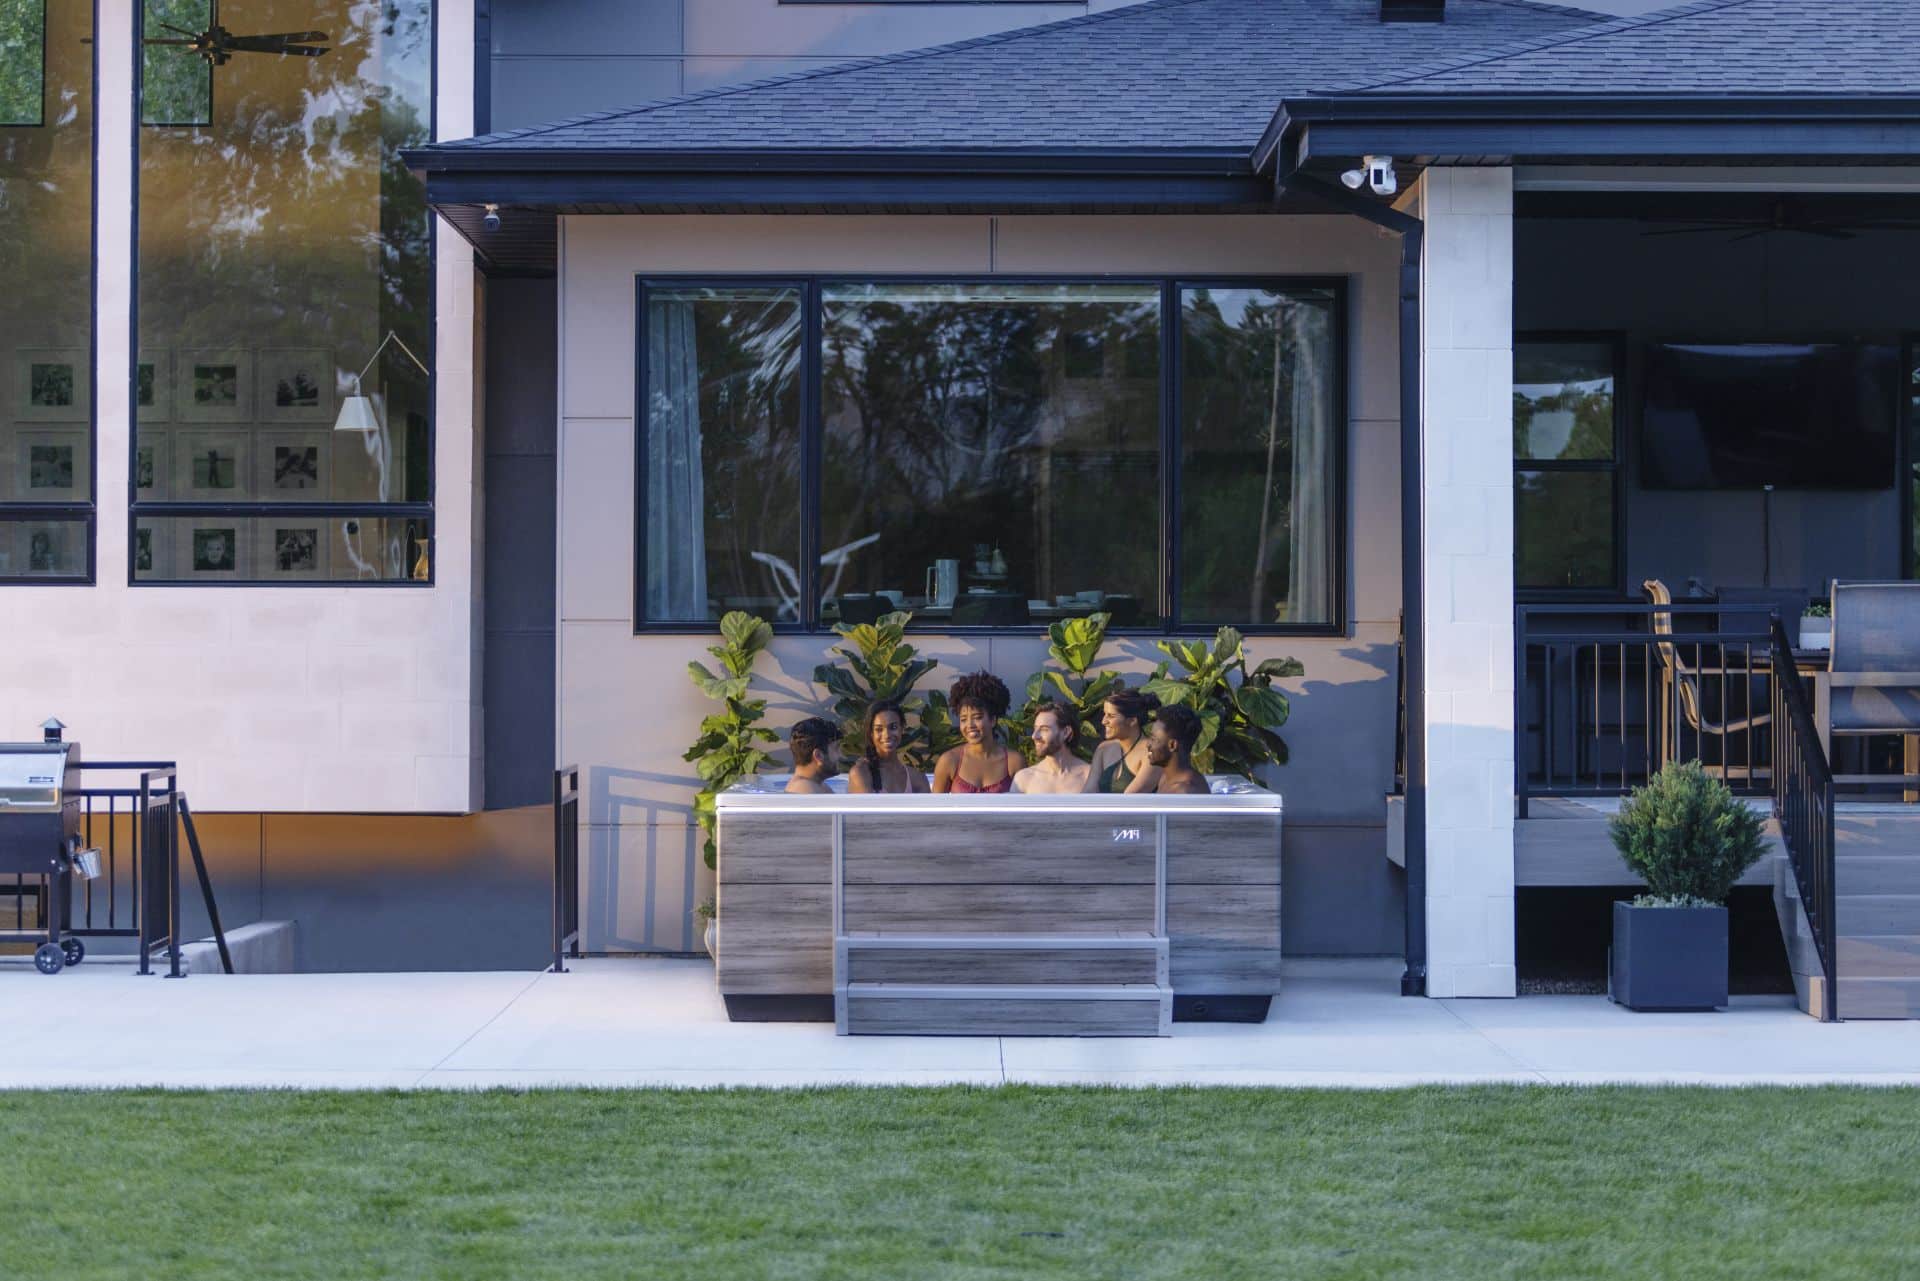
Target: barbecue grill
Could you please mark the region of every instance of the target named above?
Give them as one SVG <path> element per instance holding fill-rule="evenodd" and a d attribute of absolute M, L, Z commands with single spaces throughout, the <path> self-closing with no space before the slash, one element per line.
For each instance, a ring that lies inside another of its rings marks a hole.
<path fill-rule="evenodd" d="M 43 974 L 56 974 L 67 965 L 78 964 L 86 953 L 80 938 L 62 935 L 62 924 L 68 919 L 72 877 L 87 874 L 80 836 L 79 743 L 61 742 L 50 726 L 47 741 L 38 743 L 0 743 L 0 876 L 43 879 L 48 900 L 45 930 L 0 930 L 0 942 L 40 941 L 33 958 Z"/>

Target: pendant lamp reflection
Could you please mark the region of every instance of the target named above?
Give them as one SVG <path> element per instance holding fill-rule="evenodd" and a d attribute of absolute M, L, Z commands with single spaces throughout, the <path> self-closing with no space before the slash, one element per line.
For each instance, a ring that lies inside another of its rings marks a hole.
<path fill-rule="evenodd" d="M 390 329 L 360 372 L 354 376 L 352 392 L 343 398 L 334 428 L 338 432 L 370 434 L 381 431 L 381 424 L 371 397 L 363 392 L 362 381 L 388 345 L 393 343 L 425 375 L 430 375 L 428 368 L 394 332 Z"/>

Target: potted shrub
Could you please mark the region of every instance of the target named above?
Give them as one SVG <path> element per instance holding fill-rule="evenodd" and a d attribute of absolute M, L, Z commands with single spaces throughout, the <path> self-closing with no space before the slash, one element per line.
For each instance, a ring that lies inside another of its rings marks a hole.
<path fill-rule="evenodd" d="M 1694 761 L 1669 764 L 1626 801 L 1610 823 L 1610 835 L 1627 865 L 1647 882 L 1647 894 L 1613 904 L 1613 939 L 1610 957 L 1610 995 L 1617 1002 L 1639 1010 L 1704 1010 L 1726 1005 L 1728 990 L 1728 927 L 1725 901 L 1733 886 L 1763 853 L 1763 819 Z"/>
<path fill-rule="evenodd" d="M 1831 649 L 1832 623 L 1830 604 L 1824 602 L 1807 605 L 1803 611 L 1799 624 L 1798 642 L 1801 649 Z"/>

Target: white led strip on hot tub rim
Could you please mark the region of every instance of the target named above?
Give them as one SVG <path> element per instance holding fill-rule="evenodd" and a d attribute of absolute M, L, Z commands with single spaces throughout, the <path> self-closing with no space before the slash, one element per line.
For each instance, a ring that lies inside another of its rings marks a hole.
<path fill-rule="evenodd" d="M 716 808 L 747 810 L 757 813 L 825 815 L 859 813 L 961 814 L 1002 813 L 1145 816 L 1155 814 L 1219 814 L 1284 812 L 1282 797 L 1278 793 L 1246 786 L 1247 790 L 1203 795 L 1143 793 L 1134 795 L 1098 793 L 1035 794 L 1003 793 L 966 795 L 889 793 L 806 795 L 773 790 L 750 784 L 738 784 L 716 796 Z"/>

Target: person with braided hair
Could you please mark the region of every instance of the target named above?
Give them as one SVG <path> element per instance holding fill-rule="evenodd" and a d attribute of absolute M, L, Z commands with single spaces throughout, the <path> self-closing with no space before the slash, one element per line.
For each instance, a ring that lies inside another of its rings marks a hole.
<path fill-rule="evenodd" d="M 936 764 L 933 787 L 935 793 L 1005 793 L 1012 790 L 1014 776 L 1020 766 L 1020 757 L 997 737 L 996 726 L 1009 708 L 1011 695 L 1005 683 L 990 673 L 981 671 L 963 676 L 950 687 L 949 702 L 964 743 L 944 753 Z"/>

